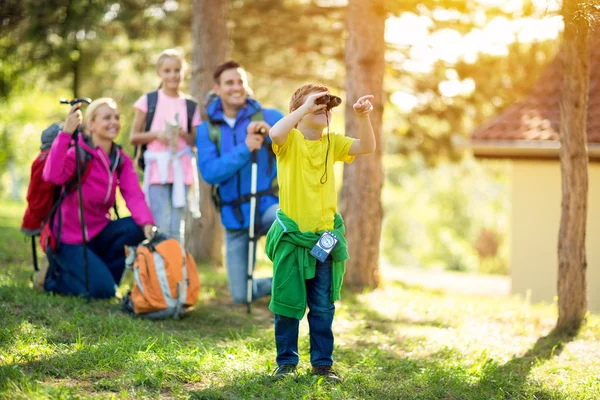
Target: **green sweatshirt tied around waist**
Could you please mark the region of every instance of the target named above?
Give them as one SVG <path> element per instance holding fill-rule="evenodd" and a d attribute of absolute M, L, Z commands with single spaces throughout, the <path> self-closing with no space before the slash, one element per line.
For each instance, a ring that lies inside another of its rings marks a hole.
<path fill-rule="evenodd" d="M 273 276 L 272 295 L 269 308 L 273 313 L 291 318 L 302 319 L 306 310 L 307 298 L 305 280 L 315 278 L 317 259 L 309 253 L 323 232 L 301 232 L 297 224 L 278 209 L 276 219 L 269 230 L 266 240 L 266 254 L 273 263 Z M 336 212 L 334 222 L 334 229 L 330 231 L 337 237 L 338 241 L 330 255 L 332 259 L 331 301 L 334 302 L 339 299 L 345 271 L 345 262 L 349 258 L 346 239 L 344 222 L 340 214 Z"/>

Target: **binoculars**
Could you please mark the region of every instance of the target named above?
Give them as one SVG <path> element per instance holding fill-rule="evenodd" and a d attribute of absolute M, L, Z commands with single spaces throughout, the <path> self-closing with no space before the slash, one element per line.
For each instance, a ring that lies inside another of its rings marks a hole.
<path fill-rule="evenodd" d="M 325 95 L 315 100 L 315 104 L 326 104 L 326 109 L 329 110 L 340 105 L 342 102 L 341 98 L 336 96 L 330 95 Z"/>

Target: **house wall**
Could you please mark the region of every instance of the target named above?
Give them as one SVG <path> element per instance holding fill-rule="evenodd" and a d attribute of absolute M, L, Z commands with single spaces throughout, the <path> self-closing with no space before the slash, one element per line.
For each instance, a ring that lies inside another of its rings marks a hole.
<path fill-rule="evenodd" d="M 558 161 L 516 161 L 512 161 L 511 263 L 512 293 L 528 296 L 535 302 L 553 302 L 556 295 L 558 259 L 557 248 L 561 209 L 561 188 L 560 165 Z M 588 285 L 589 308 L 592 312 L 600 313 L 600 163 L 589 164 L 589 188 L 586 248 L 588 267 L 587 281 Z"/>

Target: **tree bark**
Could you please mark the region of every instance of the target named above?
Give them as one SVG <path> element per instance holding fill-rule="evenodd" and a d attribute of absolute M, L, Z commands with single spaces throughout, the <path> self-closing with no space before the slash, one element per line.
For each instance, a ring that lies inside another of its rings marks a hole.
<path fill-rule="evenodd" d="M 192 37 L 193 43 L 191 77 L 191 93 L 199 102 L 203 117 L 205 119 L 204 104 L 204 99 L 213 86 L 213 80 L 212 75 L 215 68 L 226 60 L 230 53 L 229 35 L 227 29 L 227 20 L 228 2 L 220 0 L 193 0 L 192 5 Z M 220 214 L 213 205 L 210 194 L 210 186 L 202 180 L 200 175 L 200 202 L 201 218 L 193 219 L 188 209 L 185 215 L 185 234 L 186 248 L 198 262 L 207 262 L 216 265 L 222 264 L 223 229 L 220 220 Z"/>
<path fill-rule="evenodd" d="M 349 36 L 346 47 L 345 60 L 347 74 L 346 87 L 345 127 L 347 136 L 357 137 L 358 123 L 352 105 L 360 96 L 371 94 L 375 96 L 373 101 L 374 110 L 370 115 L 375 135 L 377 147 L 374 154 L 359 157 L 351 164 L 345 165 L 341 200 L 341 212 L 345 219 L 350 257 L 347 263 L 347 270 L 344 281 L 346 285 L 355 290 L 378 286 L 380 280 L 379 265 L 379 252 L 383 211 L 381 200 L 381 193 L 383 178 L 381 129 L 384 97 L 383 84 L 385 47 L 384 34 L 386 12 L 384 0 L 349 0 L 347 21 Z"/>
<path fill-rule="evenodd" d="M 585 243 L 588 189 L 588 162 L 586 129 L 589 87 L 589 22 L 585 16 L 587 2 L 579 0 L 565 0 L 563 4 L 563 15 L 565 25 L 562 56 L 563 82 L 560 106 L 561 121 L 560 126 L 560 158 L 562 182 L 562 205 L 558 247 L 558 302 L 559 314 L 556 329 L 562 331 L 578 331 L 583 321 L 587 310 L 586 259 Z"/>

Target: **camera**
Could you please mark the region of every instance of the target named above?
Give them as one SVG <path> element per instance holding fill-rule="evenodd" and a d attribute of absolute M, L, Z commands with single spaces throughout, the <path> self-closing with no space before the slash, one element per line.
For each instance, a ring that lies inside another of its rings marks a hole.
<path fill-rule="evenodd" d="M 335 246 L 338 242 L 338 238 L 332 233 L 328 231 L 325 231 L 318 240 L 315 245 L 311 250 L 310 254 L 320 261 L 324 262 Z"/>
<path fill-rule="evenodd" d="M 335 107 L 339 106 L 342 102 L 341 98 L 337 96 L 329 95 L 325 95 L 315 100 L 315 104 L 326 104 L 327 111 L 328 110 L 330 110 Z"/>

